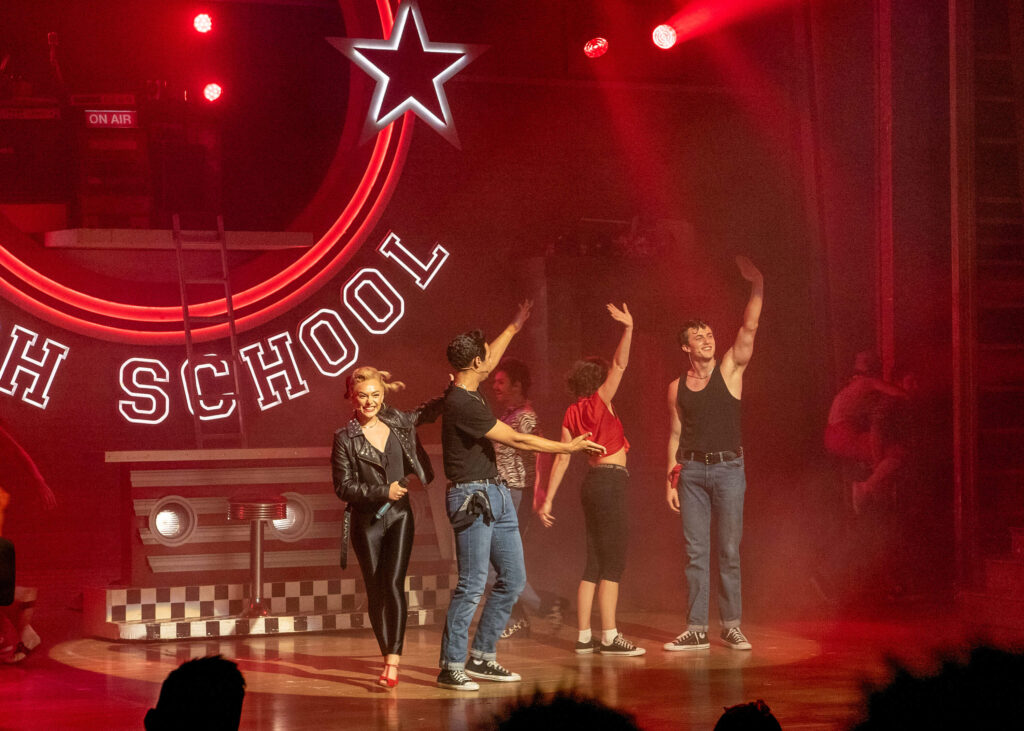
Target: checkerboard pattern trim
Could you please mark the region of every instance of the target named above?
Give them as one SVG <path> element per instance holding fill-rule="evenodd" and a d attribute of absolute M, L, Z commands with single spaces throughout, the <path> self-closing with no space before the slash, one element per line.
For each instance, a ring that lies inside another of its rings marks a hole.
<path fill-rule="evenodd" d="M 264 597 L 269 603 L 271 616 L 251 619 L 237 618 L 247 605 L 249 587 L 245 584 L 226 584 L 147 588 L 106 588 L 106 626 L 116 631 L 107 634 L 123 640 L 161 640 L 313 632 L 358 629 L 371 626 L 365 612 L 366 594 L 361 579 L 338 579 L 265 583 Z M 457 579 L 455 575 L 407 576 L 406 589 L 409 600 L 409 624 L 425 626 L 442 620 Z"/>

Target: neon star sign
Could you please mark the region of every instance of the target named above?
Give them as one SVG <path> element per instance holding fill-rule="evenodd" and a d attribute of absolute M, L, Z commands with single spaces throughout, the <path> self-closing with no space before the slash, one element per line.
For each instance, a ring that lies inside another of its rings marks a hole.
<path fill-rule="evenodd" d="M 390 36 L 382 40 L 370 39 L 328 38 L 327 40 L 374 79 L 376 84 L 363 130 L 364 139 L 375 135 L 408 112 L 412 112 L 455 146 L 459 146 L 457 133 L 445 90 L 444 84 L 485 50 L 485 46 L 430 41 L 417 3 L 413 0 L 405 0 L 398 8 Z"/>

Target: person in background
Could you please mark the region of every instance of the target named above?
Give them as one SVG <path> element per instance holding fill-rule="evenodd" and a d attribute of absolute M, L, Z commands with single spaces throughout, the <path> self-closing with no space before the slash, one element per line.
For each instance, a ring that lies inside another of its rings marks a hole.
<path fill-rule="evenodd" d="M 33 587 L 16 586 L 14 590 L 14 602 L 0 611 L 0 661 L 11 664 L 23 661 L 41 644 L 41 639 L 31 624 L 38 594 L 37 589 Z M 52 510 L 57 504 L 55 495 L 26 449 L 18 442 L 5 423 L 0 420 L 0 462 L 4 467 L 0 478 L 5 482 L 20 473 L 29 479 L 37 490 L 46 510 Z M 11 496 L 0 483 L 0 535 L 2 535 L 6 508 L 10 505 Z"/>
<path fill-rule="evenodd" d="M 530 372 L 524 361 L 506 357 L 501 360 L 492 378 L 491 390 L 501 411 L 500 420 L 517 432 L 541 435 L 537 415 L 529 399 L 531 380 Z M 513 448 L 494 441 L 494 446 L 499 476 L 509 488 L 517 514 L 521 537 L 525 540 L 539 474 L 537 453 Z M 540 598 L 528 582 L 513 609 L 509 623 L 500 636 L 505 639 L 521 634 L 528 634 L 530 629 L 528 607 L 536 614 L 540 608 Z"/>

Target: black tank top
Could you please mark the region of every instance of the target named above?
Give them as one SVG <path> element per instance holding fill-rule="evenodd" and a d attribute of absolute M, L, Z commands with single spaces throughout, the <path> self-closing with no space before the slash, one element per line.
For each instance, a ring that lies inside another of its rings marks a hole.
<path fill-rule="evenodd" d="M 387 484 L 399 481 L 406 475 L 404 457 L 401 446 L 393 429 L 391 429 L 383 451 L 378 450 L 371 444 L 370 446 L 381 455 L 382 461 L 382 465 L 384 466 Z"/>
<path fill-rule="evenodd" d="M 686 387 L 686 372 L 680 377 L 676 402 L 679 408 L 682 426 L 676 460 L 680 463 L 684 461 L 683 453 L 688 451 L 707 452 L 735 451 L 742 445 L 741 426 L 741 401 L 729 392 L 717 362 L 706 386 L 702 391 L 692 391 Z"/>

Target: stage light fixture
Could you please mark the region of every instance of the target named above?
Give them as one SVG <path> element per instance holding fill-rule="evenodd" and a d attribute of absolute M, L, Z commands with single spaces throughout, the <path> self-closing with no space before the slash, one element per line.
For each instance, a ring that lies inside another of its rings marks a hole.
<path fill-rule="evenodd" d="M 607 40 L 602 37 L 595 37 L 587 42 L 584 46 L 584 54 L 589 58 L 597 58 L 603 55 L 608 51 L 609 45 Z"/>
<path fill-rule="evenodd" d="M 187 542 L 192 535 L 198 522 L 194 510 L 185 498 L 173 494 L 160 499 L 150 510 L 148 521 L 151 535 L 158 543 L 168 546 L 178 546 Z"/>
<path fill-rule="evenodd" d="M 306 537 L 313 522 L 313 508 L 305 496 L 296 492 L 286 492 L 281 495 L 287 499 L 285 518 L 271 521 L 272 536 L 286 542 L 294 542 Z"/>
<path fill-rule="evenodd" d="M 209 33 L 212 29 L 212 17 L 206 13 L 201 13 L 196 15 L 193 21 L 193 26 L 196 31 L 202 34 Z"/>
<path fill-rule="evenodd" d="M 221 97 L 223 90 L 219 84 L 215 83 L 208 83 L 203 90 L 203 94 L 206 100 L 210 102 L 215 102 Z"/>
<path fill-rule="evenodd" d="M 655 45 L 663 49 L 668 49 L 674 46 L 677 39 L 677 35 L 675 29 L 670 24 L 661 24 L 655 28 L 652 34 L 652 39 Z"/>

